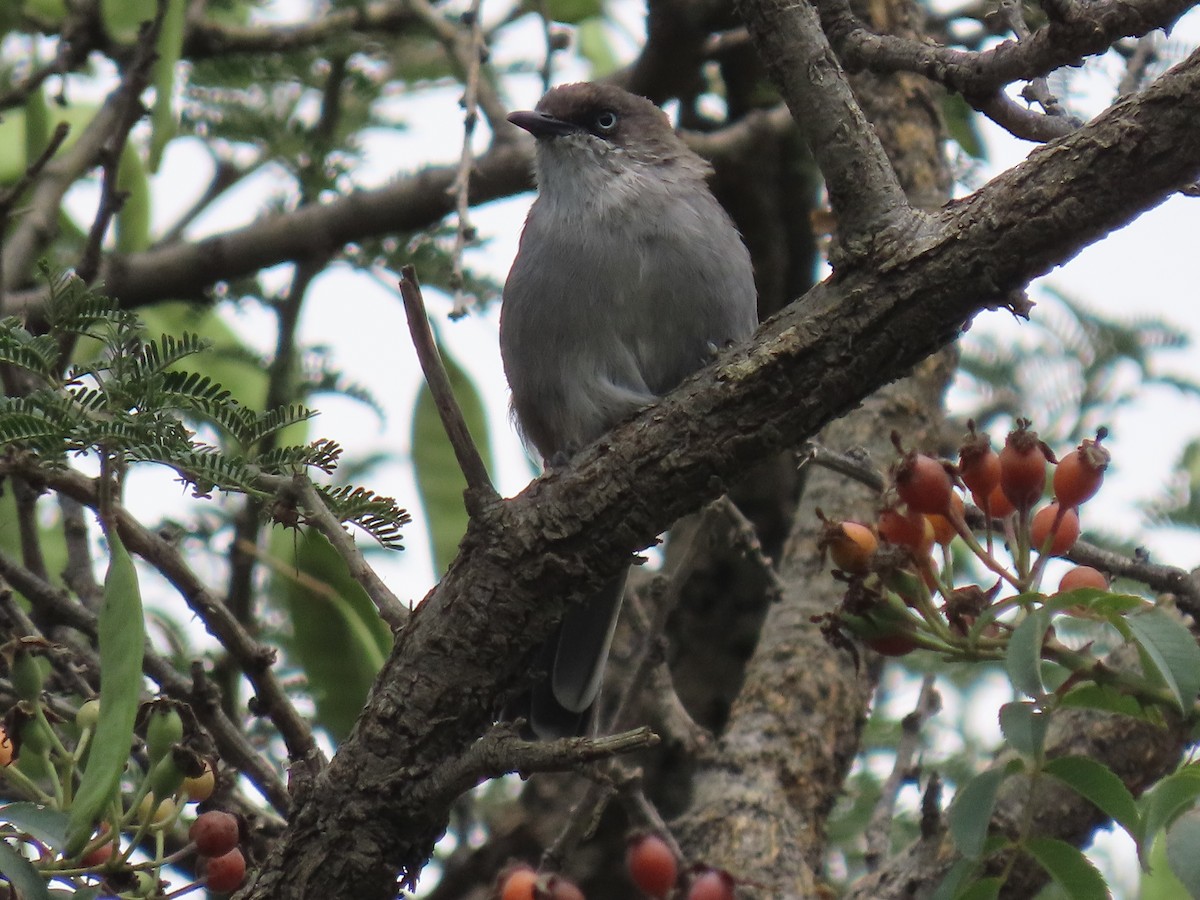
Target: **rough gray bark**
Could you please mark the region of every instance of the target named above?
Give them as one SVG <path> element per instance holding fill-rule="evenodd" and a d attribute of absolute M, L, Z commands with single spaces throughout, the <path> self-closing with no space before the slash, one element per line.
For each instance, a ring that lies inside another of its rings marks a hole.
<path fill-rule="evenodd" d="M 1030 280 L 1162 200 L 1200 171 L 1200 53 L 1195 53 L 1138 97 L 1121 102 L 1079 132 L 1045 148 L 971 197 L 928 216 L 915 214 L 875 248 L 876 267 L 843 270 L 763 326 L 749 345 L 737 348 L 668 398 L 581 454 L 569 468 L 538 480 L 517 498 L 486 509 L 473 520 L 458 559 L 402 631 L 357 728 L 307 795 L 297 798 L 297 815 L 246 895 L 252 897 L 389 897 L 397 877 L 414 880 L 446 822 L 451 797 L 439 777 L 444 761 L 460 755 L 488 726 L 498 683 L 512 686 L 564 606 L 595 587 L 676 518 L 723 491 L 725 481 L 785 446 L 795 445 L 951 340 L 973 315 L 1012 301 Z"/>

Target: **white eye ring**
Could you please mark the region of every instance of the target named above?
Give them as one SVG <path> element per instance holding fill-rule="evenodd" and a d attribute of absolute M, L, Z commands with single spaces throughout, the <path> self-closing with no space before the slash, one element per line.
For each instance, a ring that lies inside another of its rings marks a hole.
<path fill-rule="evenodd" d="M 612 132 L 617 127 L 618 121 L 618 115 L 610 110 L 601 111 L 596 117 L 595 122 L 597 128 L 603 132 Z"/>

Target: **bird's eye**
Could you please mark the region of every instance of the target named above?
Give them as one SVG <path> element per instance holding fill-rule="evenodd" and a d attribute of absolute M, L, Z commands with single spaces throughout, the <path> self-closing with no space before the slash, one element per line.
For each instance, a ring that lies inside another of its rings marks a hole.
<path fill-rule="evenodd" d="M 601 111 L 596 117 L 595 124 L 598 130 L 602 132 L 609 133 L 613 131 L 617 127 L 618 121 L 618 116 L 610 110 Z"/>

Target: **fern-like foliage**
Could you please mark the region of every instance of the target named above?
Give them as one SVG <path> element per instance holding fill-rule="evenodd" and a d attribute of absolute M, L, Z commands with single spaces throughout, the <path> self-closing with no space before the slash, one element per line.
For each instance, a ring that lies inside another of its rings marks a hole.
<path fill-rule="evenodd" d="M 31 388 L 20 397 L 0 397 L 0 450 L 21 450 L 37 454 L 48 465 L 59 465 L 70 455 L 93 453 L 128 463 L 150 462 L 168 466 L 201 498 L 218 491 L 270 496 L 265 476 L 288 476 L 314 469 L 329 475 L 336 469 L 342 450 L 336 443 L 323 439 L 302 445 L 263 447 L 264 439 L 315 415 L 314 411 L 297 404 L 260 413 L 237 402 L 230 392 L 206 375 L 178 367 L 180 362 L 209 350 L 208 343 L 194 333 L 145 338 L 139 319 L 69 274 L 53 274 L 42 268 L 51 291 L 44 315 L 50 331 L 34 335 L 18 318 L 0 318 L 0 362 L 30 373 Z M 399 548 L 400 530 L 411 518 L 389 498 L 381 498 L 365 488 L 320 489 L 329 509 L 344 523 L 355 523 L 386 547 Z M 100 347 L 90 361 L 61 369 L 62 349 L 72 337 L 92 339 Z M 220 447 L 198 439 L 195 429 L 201 423 L 213 426 L 221 436 Z"/>
<path fill-rule="evenodd" d="M 394 549 L 403 549 L 400 540 L 402 526 L 411 521 L 410 515 L 396 504 L 393 498 L 379 496 L 364 488 L 347 485 L 338 487 L 319 487 L 318 491 L 332 512 L 343 522 L 351 522 L 368 533 L 383 546 Z"/>

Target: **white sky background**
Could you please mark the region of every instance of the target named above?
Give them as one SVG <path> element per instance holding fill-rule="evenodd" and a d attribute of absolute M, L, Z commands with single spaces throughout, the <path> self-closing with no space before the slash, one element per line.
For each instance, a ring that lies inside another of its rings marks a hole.
<path fill-rule="evenodd" d="M 398 295 L 370 278 L 336 266 L 313 284 L 300 329 L 300 342 L 330 345 L 332 363 L 352 381 L 369 387 L 386 409 L 385 423 L 354 401 L 322 397 L 312 432 L 338 440 L 352 457 L 385 450 L 398 458 L 358 481 L 396 498 L 413 513 L 402 553 L 372 556 L 383 578 L 402 600 L 417 602 L 435 582 L 416 488 L 405 460 L 411 411 L 421 380 Z M 1176 197 L 1050 274 L 1044 281 L 1113 318 L 1160 317 L 1190 334 L 1194 345 L 1200 346 L 1200 303 L 1196 256 L 1200 201 Z M 1200 534 L 1147 526 L 1137 505 L 1158 496 L 1171 477 L 1182 447 L 1200 433 L 1200 403 L 1162 388 L 1145 391 L 1109 423 L 1113 464 L 1102 492 L 1083 510 L 1084 529 L 1093 521 L 1109 532 L 1135 538 L 1150 549 L 1156 560 L 1187 568 L 1200 564 Z M 461 144 L 460 88 L 451 86 L 389 101 L 408 125 L 406 131 L 374 132 L 366 142 L 363 163 L 351 175 L 356 186 L 367 189 L 433 162 L 455 162 Z M 488 404 L 498 487 L 506 496 L 520 491 L 532 469 L 507 421 L 507 393 L 497 349 L 498 306 L 458 322 L 448 321 L 449 299 L 429 289 L 425 297 L 445 345 L 470 372 Z M 156 227 L 165 228 L 205 185 L 212 165 L 193 141 L 171 142 L 160 173 L 154 177 Z M 472 213 L 484 242 L 469 253 L 470 265 L 502 281 L 515 253 L 530 195 L 490 204 Z M 281 189 L 282 179 L 266 170 L 218 205 L 188 230 L 194 238 L 252 222 Z M 146 467 L 129 499 L 136 514 L 152 519 L 178 509 L 179 490 L 167 472 Z M 541 24 L 530 15 L 492 53 L 497 64 L 542 58 Z M 1107 107 L 1113 90 L 1112 65 L 1090 65 L 1098 74 L 1079 79 L 1080 95 L 1067 100 L 1085 118 Z M 248 303 L 228 315 L 249 342 L 264 353 L 274 348 L 274 316 Z M 985 172 L 992 175 L 1022 160 L 1033 147 L 982 122 L 990 160 Z M 622 30 L 612 32 L 619 53 L 631 59 L 642 37 L 643 9 L 632 1 L 621 6 Z M 530 108 L 541 94 L 539 77 L 519 74 L 504 81 L 504 93 L 512 108 Z M 980 314 L 966 340 L 986 332 L 1020 340 L 1022 326 L 1004 312 Z M 1162 366 L 1200 381 L 1200 351 L 1159 355 Z M 587 78 L 587 70 L 567 53 L 557 56 L 556 83 Z M 1200 20 L 1194 15 L 1177 30 L 1176 37 L 1200 42 Z M 80 188 L 71 198 L 83 218 L 94 203 L 95 192 Z M 999 735 L 991 708 L 974 723 L 982 734 Z M 279 0 L 280 19 L 289 20 L 297 0 Z M 291 267 L 280 267 L 271 280 L 285 286 Z M 967 396 L 956 391 L 951 406 L 961 411 Z M 479 150 L 486 146 L 486 127 L 479 128 Z M 907 712 L 914 697 L 897 696 Z"/>

